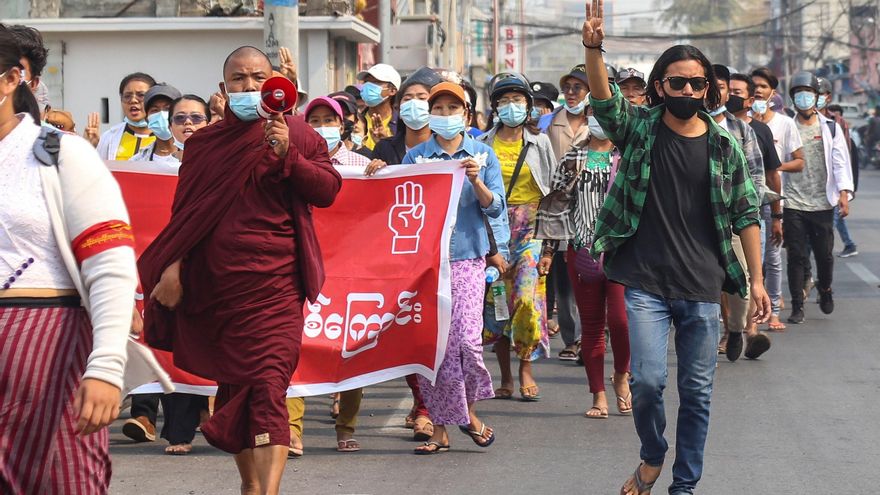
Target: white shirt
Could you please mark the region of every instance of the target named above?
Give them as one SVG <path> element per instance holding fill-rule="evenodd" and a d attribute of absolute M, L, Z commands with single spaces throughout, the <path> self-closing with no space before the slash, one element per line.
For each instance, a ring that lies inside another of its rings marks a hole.
<path fill-rule="evenodd" d="M 772 132 L 777 153 L 782 162 L 792 161 L 792 153 L 802 148 L 803 144 L 798 130 L 795 121 L 791 118 L 776 111 L 774 116 L 770 121 L 766 123 Z"/>
<path fill-rule="evenodd" d="M 16 281 L 10 282 L 11 288 L 71 289 L 75 287 L 70 275 L 59 253 L 59 246 L 52 229 L 39 169 L 45 166 L 37 160 L 33 152 L 33 143 L 41 131 L 28 114 L 19 114 L 20 122 L 12 132 L 0 141 L 0 278 L 0 287 L 14 276 Z M 26 269 L 21 269 L 23 262 L 34 259 Z M 16 270 L 22 270 L 18 276 Z"/>

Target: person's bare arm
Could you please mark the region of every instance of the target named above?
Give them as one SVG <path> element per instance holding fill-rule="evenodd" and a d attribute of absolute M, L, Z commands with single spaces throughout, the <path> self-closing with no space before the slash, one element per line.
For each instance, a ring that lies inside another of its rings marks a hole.
<path fill-rule="evenodd" d="M 805 164 L 803 150 L 802 148 L 792 152 L 792 160 L 786 162 L 782 162 L 779 171 L 785 172 L 794 173 L 802 172 L 804 168 Z"/>
<path fill-rule="evenodd" d="M 758 225 L 754 224 L 743 229 L 739 234 L 749 270 L 750 276 L 750 293 L 752 300 L 756 307 L 756 311 L 752 318 L 753 321 L 760 324 L 768 320 L 772 310 L 770 299 L 765 289 L 762 271 L 762 259 L 760 235 L 760 229 Z"/>
<path fill-rule="evenodd" d="M 604 0 L 587 0 L 585 6 L 586 18 L 582 28 L 582 41 L 586 53 L 585 60 L 588 82 L 592 99 L 605 100 L 612 98 L 612 94 L 608 84 L 608 76 L 602 51 L 602 45 L 605 36 L 604 29 Z"/>

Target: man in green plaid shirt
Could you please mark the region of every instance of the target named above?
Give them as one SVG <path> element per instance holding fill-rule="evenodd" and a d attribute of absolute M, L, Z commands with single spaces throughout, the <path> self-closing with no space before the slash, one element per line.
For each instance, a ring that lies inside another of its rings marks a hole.
<path fill-rule="evenodd" d="M 670 328 L 676 330 L 677 378 L 680 403 L 676 434 L 676 452 L 669 494 L 692 494 L 701 476 L 720 331 L 720 300 L 722 290 L 752 298 L 758 308 L 752 320 L 763 323 L 770 315 L 770 301 L 762 284 L 759 215 L 759 200 L 738 142 L 705 112 L 705 107 L 718 108 L 721 99 L 711 63 L 696 47 L 685 45 L 672 46 L 659 57 L 649 78 L 647 90 L 648 107 L 633 106 L 621 94 L 616 84 L 609 87 L 603 56 L 603 0 L 588 0 L 582 35 L 594 116 L 622 154 L 617 175 L 598 218 L 592 252 L 595 258 L 604 257 L 606 277 L 624 285 L 631 353 L 631 387 L 634 421 L 641 443 L 641 464 L 626 481 L 620 493 L 628 495 L 648 494 L 661 473 L 668 447 L 664 434 L 666 423 L 663 396 L 667 378 L 667 352 Z M 739 234 L 751 276 L 749 280 L 733 251 L 731 234 Z"/>

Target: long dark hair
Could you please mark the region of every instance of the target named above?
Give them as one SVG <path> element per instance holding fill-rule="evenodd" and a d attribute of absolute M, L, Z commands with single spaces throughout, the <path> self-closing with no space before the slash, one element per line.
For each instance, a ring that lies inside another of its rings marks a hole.
<path fill-rule="evenodd" d="M 11 33 L 6 25 L 0 23 L 0 73 L 4 73 L 15 67 L 23 69 L 20 60 L 22 57 L 22 53 L 15 36 Z M 28 112 L 33 118 L 35 123 L 39 123 L 41 117 L 38 103 L 30 89 L 26 84 L 20 84 L 11 96 L 14 113 Z"/>
<path fill-rule="evenodd" d="M 663 80 L 670 65 L 679 61 L 694 60 L 700 63 L 704 69 L 705 76 L 708 80 L 708 85 L 704 99 L 707 108 L 717 108 L 720 104 L 721 99 L 712 65 L 706 56 L 696 47 L 689 45 L 676 45 L 666 50 L 657 60 L 647 81 L 647 98 L 649 106 L 653 107 L 663 103 L 663 98 L 658 94 L 654 83 Z"/>

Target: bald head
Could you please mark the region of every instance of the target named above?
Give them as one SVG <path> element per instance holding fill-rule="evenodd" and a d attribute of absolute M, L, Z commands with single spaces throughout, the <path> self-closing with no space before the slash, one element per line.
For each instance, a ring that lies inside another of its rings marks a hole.
<path fill-rule="evenodd" d="M 231 53 L 224 62 L 223 71 L 223 76 L 226 92 L 256 91 L 268 77 L 271 77 L 273 70 L 268 56 L 260 50 L 252 46 L 242 46 Z"/>

